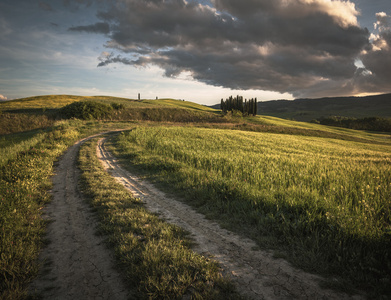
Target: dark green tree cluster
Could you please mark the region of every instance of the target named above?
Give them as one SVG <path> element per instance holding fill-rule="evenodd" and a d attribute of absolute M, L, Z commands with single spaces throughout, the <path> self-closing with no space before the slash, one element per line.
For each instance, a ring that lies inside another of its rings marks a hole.
<path fill-rule="evenodd" d="M 221 110 L 225 113 L 229 112 L 230 111 L 232 112 L 236 110 L 242 112 L 242 114 L 247 115 L 253 115 L 253 116 L 257 115 L 257 100 L 258 99 L 254 98 L 247 100 L 246 98 L 244 101 L 242 96 L 238 96 L 234 97 L 230 96 L 227 100 L 221 99 Z"/>
<path fill-rule="evenodd" d="M 353 118 L 337 116 L 332 116 L 328 117 L 321 117 L 320 119 L 312 121 L 312 122 L 330 126 L 342 127 L 352 129 L 359 130 L 376 131 L 387 132 L 391 132 L 391 119 L 389 118 L 372 117 L 358 118 Z"/>

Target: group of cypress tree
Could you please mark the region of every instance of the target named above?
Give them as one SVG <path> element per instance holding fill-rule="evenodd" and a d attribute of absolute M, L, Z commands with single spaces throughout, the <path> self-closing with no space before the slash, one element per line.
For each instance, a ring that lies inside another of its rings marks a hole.
<path fill-rule="evenodd" d="M 234 97 L 230 96 L 229 98 L 225 100 L 221 99 L 221 109 L 225 114 L 229 111 L 233 112 L 235 110 L 242 112 L 242 114 L 247 115 L 253 115 L 253 116 L 257 115 L 257 100 L 258 99 L 254 98 L 247 100 L 246 98 L 243 102 L 243 98 L 242 96 L 238 96 Z"/>

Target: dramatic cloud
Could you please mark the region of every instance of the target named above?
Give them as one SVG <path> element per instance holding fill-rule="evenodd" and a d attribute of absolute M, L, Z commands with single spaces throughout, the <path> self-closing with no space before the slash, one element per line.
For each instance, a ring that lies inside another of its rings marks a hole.
<path fill-rule="evenodd" d="M 378 32 L 378 34 L 371 34 L 372 44 L 371 49 L 363 52 L 361 59 L 366 69 L 363 70 L 364 74 L 364 80 L 361 79 L 361 85 L 364 86 L 367 91 L 374 92 L 386 92 L 390 91 L 391 65 L 391 16 L 388 16 L 386 13 L 383 12 L 376 14 L 377 20 L 375 24 L 375 28 Z"/>
<path fill-rule="evenodd" d="M 349 94 L 386 88 L 386 82 L 390 74 L 390 27 L 389 17 L 385 14 L 378 14 L 377 30 L 379 34 L 371 38 L 368 30 L 361 28 L 357 20 L 359 13 L 353 2 L 338 0 L 299 0 L 295 1 L 277 0 L 211 0 L 209 4 L 202 4 L 198 1 L 172 0 L 119 0 L 104 11 L 99 12 L 98 16 L 102 22 L 85 26 L 73 27 L 69 30 L 107 34 L 110 39 L 105 45 L 114 52 L 99 56 L 100 67 L 115 63 L 121 63 L 138 67 L 153 65 L 158 66 L 164 70 L 166 76 L 175 77 L 183 73 L 190 73 L 194 79 L 211 85 L 239 89 L 258 89 L 292 93 L 296 96 L 308 96 L 324 94 Z M 358 68 L 356 64 L 357 58 L 361 58 L 365 68 Z"/>
<path fill-rule="evenodd" d="M 7 99 L 8 98 L 0 94 L 0 101 L 6 101 Z"/>

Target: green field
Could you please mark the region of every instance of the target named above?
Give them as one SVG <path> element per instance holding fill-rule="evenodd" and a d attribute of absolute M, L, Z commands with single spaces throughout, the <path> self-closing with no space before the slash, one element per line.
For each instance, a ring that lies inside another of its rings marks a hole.
<path fill-rule="evenodd" d="M 276 256 L 284 258 L 305 270 L 324 275 L 330 279 L 325 283 L 349 291 L 362 290 L 373 298 L 391 294 L 391 135 L 365 132 L 286 120 L 266 116 L 244 117 L 232 115 L 224 116 L 218 111 L 190 102 L 169 99 L 151 100 L 137 100 L 109 97 L 56 96 L 52 95 L 9 101 L 0 103 L 0 169 L 0 253 L 0 295 L 7 299 L 25 299 L 27 285 L 36 274 L 38 267 L 34 261 L 43 245 L 42 234 L 46 226 L 41 217 L 41 209 L 50 199 L 50 178 L 55 160 L 75 141 L 90 134 L 118 128 L 133 128 L 119 135 L 113 143 L 113 149 L 127 167 L 157 183 L 161 188 L 191 204 L 208 217 L 217 221 L 229 229 L 251 238 L 263 249 L 273 249 Z M 87 100 L 107 104 L 116 103 L 122 106 L 101 120 L 85 120 L 63 119 L 60 114 L 61 108 L 71 103 Z M 97 169 L 85 186 L 102 185 L 91 190 L 109 190 L 113 184 Z M 82 158 L 95 152 L 92 145 L 81 154 L 81 166 L 87 179 L 89 171 L 88 162 L 95 165 L 93 158 Z M 165 295 L 184 295 L 186 289 L 179 282 Z M 201 258 L 195 258 L 201 268 L 209 268 Z M 139 269 L 150 281 L 154 280 L 147 271 Z M 129 244 L 124 236 L 111 238 Z M 183 270 L 189 261 L 176 262 Z M 168 252 L 179 245 L 175 243 L 166 246 Z M 216 287 L 229 286 L 216 279 Z M 115 210 L 103 213 L 114 218 Z M 115 198 L 104 197 L 107 202 L 116 202 Z M 159 224 L 152 236 L 161 230 Z M 91 197 L 100 197 L 89 191 Z M 205 288 L 199 284 L 200 293 Z"/>
<path fill-rule="evenodd" d="M 107 103 L 120 103 L 133 108 L 144 107 L 172 107 L 179 108 L 177 107 L 192 109 L 207 111 L 216 111 L 216 110 L 196 103 L 179 100 L 169 99 L 147 100 L 149 99 L 139 100 L 106 96 L 84 96 L 62 95 L 48 95 L 46 96 L 42 96 L 32 97 L 0 102 L 0 111 L 15 110 L 42 109 L 54 109 L 63 107 L 74 102 L 87 101 L 89 100 Z"/>
<path fill-rule="evenodd" d="M 384 145 L 346 141 L 333 139 L 279 134 L 181 127 L 159 127 L 149 128 L 140 127 L 120 136 L 118 143 L 119 152 L 125 157 L 129 157 L 132 164 L 146 171 L 168 191 L 179 194 L 212 219 L 218 219 L 230 229 L 247 235 L 258 242 L 259 247 L 279 249 L 282 255 L 307 270 L 319 272 L 327 275 L 341 277 L 357 287 L 382 288 L 382 282 L 390 282 L 391 216 L 391 145 Z"/>

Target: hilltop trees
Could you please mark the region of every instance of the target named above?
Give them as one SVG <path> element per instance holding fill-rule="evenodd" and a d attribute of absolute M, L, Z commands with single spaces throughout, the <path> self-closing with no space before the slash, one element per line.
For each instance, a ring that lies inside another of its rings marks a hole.
<path fill-rule="evenodd" d="M 248 100 L 246 98 L 243 102 L 243 97 L 241 96 L 236 96 L 234 99 L 231 95 L 229 98 L 225 100 L 221 99 L 221 110 L 225 113 L 229 112 L 229 111 L 233 112 L 234 110 L 239 111 L 243 114 L 248 115 L 253 115 L 253 116 L 257 115 L 257 98 L 253 98 Z"/>

